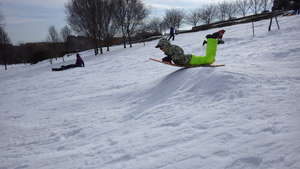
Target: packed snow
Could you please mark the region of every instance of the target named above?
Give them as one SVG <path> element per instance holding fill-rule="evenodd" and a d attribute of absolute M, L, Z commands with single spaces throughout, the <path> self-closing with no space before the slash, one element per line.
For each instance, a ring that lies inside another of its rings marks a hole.
<path fill-rule="evenodd" d="M 251 23 L 225 27 L 224 44 L 218 46 L 216 62 L 227 66 L 215 68 L 194 68 L 186 69 L 174 67 L 150 61 L 149 57 L 158 58 L 164 57 L 163 53 L 155 47 L 158 40 L 135 45 L 131 48 L 116 46 L 102 55 L 94 56 L 92 50 L 80 53 L 84 60 L 86 67 L 72 69 L 60 72 L 52 72 L 51 68 L 75 62 L 75 54 L 67 58 L 64 64 L 60 58 L 51 65 L 46 61 L 33 65 L 11 65 L 6 72 L 1 66 L 0 76 L 0 169 L 300 169 L 300 31 L 300 16 L 279 17 L 280 31 L 274 23 L 271 31 L 267 32 L 269 20 L 255 22 L 255 36 L 253 37 Z M 203 55 L 205 50 L 202 44 L 206 34 L 213 33 L 219 29 L 212 29 L 205 31 L 178 35 L 172 43 L 180 46 L 188 53 Z"/>

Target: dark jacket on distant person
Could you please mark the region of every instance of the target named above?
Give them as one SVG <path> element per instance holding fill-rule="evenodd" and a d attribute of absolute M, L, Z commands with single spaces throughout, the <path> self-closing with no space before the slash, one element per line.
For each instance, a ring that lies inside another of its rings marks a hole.
<path fill-rule="evenodd" d="M 84 62 L 78 53 L 76 56 L 76 63 L 75 64 L 79 67 L 84 67 L 85 65 L 84 66 Z"/>
<path fill-rule="evenodd" d="M 168 40 L 170 40 L 172 37 L 173 42 L 175 39 L 175 31 L 174 27 L 171 27 L 170 30 L 170 32 Z"/>

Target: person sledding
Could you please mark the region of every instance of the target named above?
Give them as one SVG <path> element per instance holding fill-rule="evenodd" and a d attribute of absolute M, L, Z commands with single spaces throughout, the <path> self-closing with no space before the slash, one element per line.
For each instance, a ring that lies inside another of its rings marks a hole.
<path fill-rule="evenodd" d="M 208 37 L 207 40 L 206 55 L 204 56 L 196 56 L 192 54 L 184 54 L 184 52 L 182 48 L 176 45 L 172 45 L 167 39 L 160 39 L 158 43 L 155 47 L 158 48 L 163 51 L 165 55 L 168 55 L 162 59 L 163 62 L 172 64 L 172 62 L 176 65 L 186 67 L 192 67 L 202 65 L 210 65 L 215 62 L 215 58 L 217 49 L 218 39 L 213 37 Z"/>
<path fill-rule="evenodd" d="M 224 44 L 224 40 L 222 39 L 225 32 L 225 30 L 223 29 L 221 30 L 220 30 L 212 34 L 210 34 L 206 35 L 206 38 L 213 38 L 218 39 L 218 44 Z M 205 46 L 203 45 L 207 44 L 207 42 L 208 41 L 204 40 L 202 45 Z"/>
<path fill-rule="evenodd" d="M 78 53 L 77 55 L 76 53 L 76 60 L 75 64 L 65 65 L 63 65 L 59 68 L 52 68 L 52 71 L 61 71 L 72 68 L 79 67 L 83 67 L 85 66 L 84 62 Z"/>

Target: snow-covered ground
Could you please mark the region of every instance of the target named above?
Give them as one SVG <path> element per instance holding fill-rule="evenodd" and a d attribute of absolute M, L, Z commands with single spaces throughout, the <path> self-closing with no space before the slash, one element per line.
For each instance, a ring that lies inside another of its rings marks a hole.
<path fill-rule="evenodd" d="M 154 47 L 158 41 L 147 42 L 146 46 L 136 43 L 133 48 L 124 49 L 120 46 L 112 47 L 111 52 L 94 57 L 92 51 L 81 52 L 86 64 L 86 68 L 77 68 L 60 72 L 50 72 L 51 67 L 57 67 L 63 64 L 60 59 L 51 65 L 46 61 L 33 65 L 13 65 L 5 72 L 1 66 L 0 76 L 0 169 L 300 169 L 300 20 L 300 16 L 279 17 L 281 29 L 277 30 L 275 23 L 271 32 L 267 31 L 269 20 L 255 22 L 255 37 L 252 37 L 251 23 L 227 27 L 224 39 L 226 44 L 218 46 L 217 63 L 225 63 L 226 67 L 181 69 L 149 61 L 149 57 L 162 58 L 164 53 Z M 205 49 L 201 46 L 206 34 L 218 31 L 215 29 L 201 32 L 178 35 L 173 43 L 182 46 L 186 53 L 203 54 Z M 74 62 L 75 56 L 70 56 L 66 64 Z"/>

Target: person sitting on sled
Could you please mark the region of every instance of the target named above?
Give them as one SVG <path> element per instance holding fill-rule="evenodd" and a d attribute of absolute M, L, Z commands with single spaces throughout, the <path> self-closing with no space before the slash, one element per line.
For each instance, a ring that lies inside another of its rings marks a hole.
<path fill-rule="evenodd" d="M 225 30 L 223 29 L 221 30 L 219 30 L 219 31 L 212 34 L 210 34 L 206 35 L 206 38 L 214 38 L 218 39 L 218 44 L 224 44 L 224 40 L 222 40 L 223 36 L 225 32 Z M 204 40 L 202 45 L 204 46 L 207 42 L 208 41 Z"/>
<path fill-rule="evenodd" d="M 155 47 L 158 48 L 163 51 L 165 55 L 168 55 L 166 57 L 162 58 L 162 61 L 171 63 L 173 60 L 173 63 L 180 66 L 184 66 L 188 67 L 191 66 L 204 65 L 208 65 L 212 64 L 215 60 L 216 53 L 218 40 L 216 39 L 218 38 L 210 37 L 207 40 L 206 55 L 204 56 L 196 56 L 192 54 L 184 54 L 184 52 L 182 48 L 176 45 L 172 45 L 167 39 L 160 39 L 158 43 Z"/>
<path fill-rule="evenodd" d="M 79 67 L 84 67 L 85 65 L 84 66 L 84 62 L 78 53 L 76 56 L 76 60 L 75 64 L 66 65 L 66 66 L 63 65 L 59 68 L 52 68 L 52 71 L 60 71 L 72 68 Z"/>

